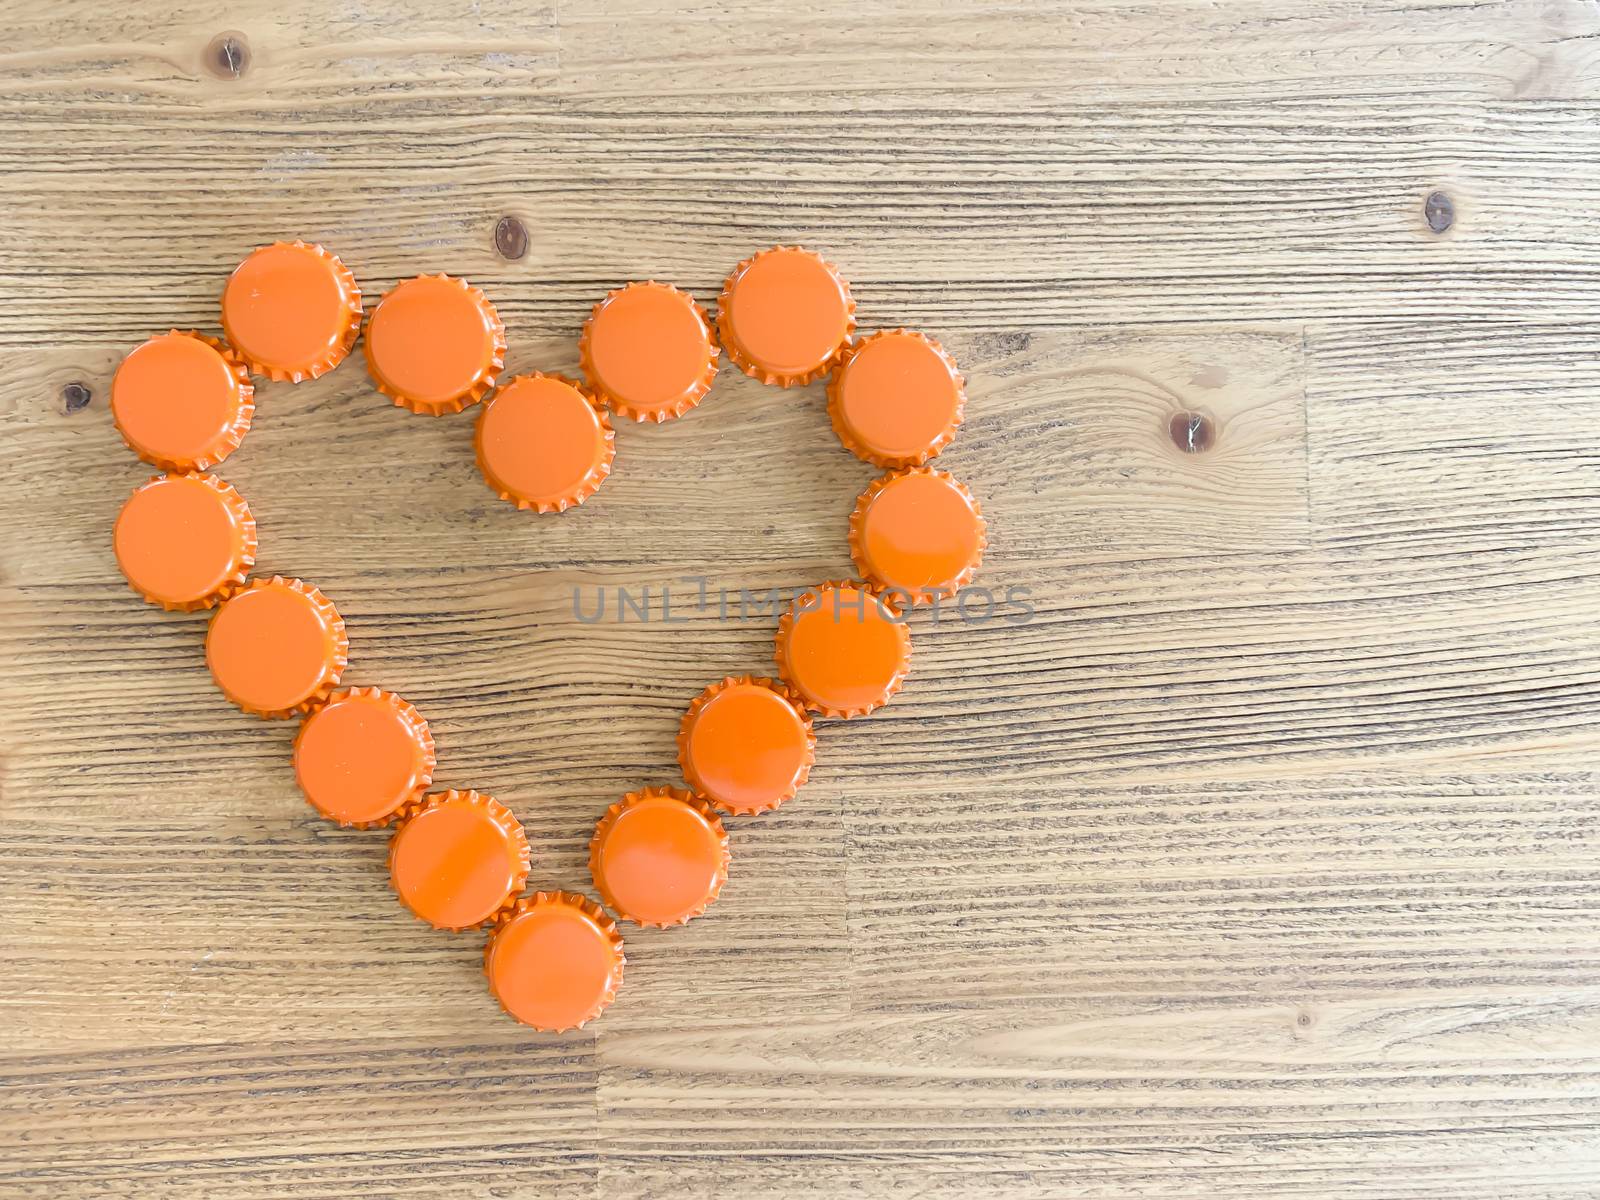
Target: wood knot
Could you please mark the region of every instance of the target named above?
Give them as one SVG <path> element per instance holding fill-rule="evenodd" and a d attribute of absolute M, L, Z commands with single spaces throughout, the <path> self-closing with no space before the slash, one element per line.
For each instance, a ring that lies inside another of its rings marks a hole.
<path fill-rule="evenodd" d="M 74 381 L 68 383 L 62 388 L 61 395 L 64 409 L 66 413 L 74 413 L 80 411 L 89 405 L 93 397 L 91 389 L 83 383 Z"/>
<path fill-rule="evenodd" d="M 509 215 L 501 218 L 494 229 L 494 241 L 497 252 L 506 260 L 519 260 L 526 255 L 529 245 L 529 234 L 525 225 L 520 219 Z"/>
<path fill-rule="evenodd" d="M 1455 213 L 1453 201 L 1446 192 L 1435 190 L 1426 197 L 1424 208 L 1425 219 L 1431 231 L 1436 234 L 1442 234 L 1452 227 L 1455 219 Z"/>
<path fill-rule="evenodd" d="M 248 41 L 243 33 L 228 31 L 219 34 L 211 40 L 204 53 L 206 67 L 219 79 L 237 80 L 248 70 L 251 58 Z"/>
<path fill-rule="evenodd" d="M 1186 410 L 1174 414 L 1169 420 L 1168 431 L 1174 444 L 1187 453 L 1197 453 L 1207 451 L 1215 442 L 1215 425 L 1211 418 L 1197 411 Z"/>

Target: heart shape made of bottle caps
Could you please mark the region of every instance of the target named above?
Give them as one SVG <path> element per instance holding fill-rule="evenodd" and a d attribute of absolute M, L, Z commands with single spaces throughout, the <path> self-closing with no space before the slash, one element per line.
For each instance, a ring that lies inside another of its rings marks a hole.
<path fill-rule="evenodd" d="M 911 660 L 907 611 L 952 596 L 970 581 L 986 546 L 986 521 L 968 488 L 929 464 L 950 442 L 964 418 L 965 383 L 950 355 L 923 333 L 894 328 L 858 337 L 850 288 L 832 264 L 803 247 L 775 246 L 740 262 L 724 281 L 714 323 L 689 293 L 657 281 L 627 283 L 598 301 L 578 340 L 582 379 L 541 372 L 504 379 L 505 327 L 484 292 L 450 275 L 420 275 L 395 284 L 367 313 L 355 276 L 324 247 L 297 241 L 262 246 L 239 264 L 222 289 L 220 337 L 179 329 L 153 337 L 124 357 L 111 384 L 112 418 L 128 447 L 162 472 L 136 488 L 114 525 L 114 554 L 130 585 L 150 603 L 174 611 L 211 611 L 204 656 L 219 689 L 242 710 L 264 718 L 300 718 L 292 752 L 296 778 L 309 803 L 326 819 L 357 828 L 392 828 L 388 865 L 394 891 L 415 916 L 442 930 L 488 929 L 483 961 L 490 991 L 511 1017 L 547 1032 L 581 1027 L 613 1002 L 626 962 L 617 921 L 674 926 L 702 915 L 726 883 L 731 858 L 722 816 L 757 816 L 791 800 L 807 779 L 815 752 L 814 720 L 862 718 L 900 691 Z M 259 532 L 246 501 L 213 470 L 240 446 L 252 422 L 255 380 L 296 383 L 334 370 L 360 342 L 374 387 L 409 412 L 440 416 L 478 407 L 474 453 L 485 482 L 505 501 L 536 514 L 557 514 L 589 500 L 614 471 L 613 419 L 660 423 L 684 416 L 711 392 L 723 352 L 745 374 L 782 389 L 827 379 L 828 416 L 844 448 L 887 471 L 861 493 L 848 523 L 849 549 L 860 578 L 823 582 L 793 599 L 775 630 L 775 677 L 727 676 L 708 686 L 684 712 L 676 742 L 684 786 L 650 786 L 624 795 L 599 818 L 589 849 L 596 901 L 567 891 L 527 891 L 530 846 L 514 813 L 486 790 L 429 791 L 437 758 L 427 722 L 404 698 L 380 688 L 339 688 L 349 652 L 345 625 L 333 601 L 302 579 L 252 576 Z"/>

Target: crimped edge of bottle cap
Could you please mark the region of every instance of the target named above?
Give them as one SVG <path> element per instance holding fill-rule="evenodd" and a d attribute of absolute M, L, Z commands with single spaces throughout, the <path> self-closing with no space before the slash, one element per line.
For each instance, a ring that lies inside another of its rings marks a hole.
<path fill-rule="evenodd" d="M 346 327 L 339 344 L 325 354 L 302 367 L 286 368 L 270 365 L 252 357 L 228 337 L 229 345 L 253 373 L 273 381 L 297 383 L 322 376 L 341 364 L 353 349 L 361 333 L 363 321 L 362 292 L 353 274 L 338 256 L 317 243 L 309 243 L 298 239 L 291 242 L 279 241 L 252 250 L 239 265 L 243 265 L 258 253 L 279 247 L 308 250 L 325 259 L 344 287 L 346 299 L 344 306 L 347 316 Z M 222 321 L 225 334 L 227 329 L 225 304 L 222 308 Z"/>
<path fill-rule="evenodd" d="M 254 388 L 247 365 L 224 340 L 193 330 L 182 330 L 174 328 L 163 334 L 152 335 L 143 345 L 162 336 L 181 336 L 195 338 L 217 351 L 239 384 L 239 403 L 232 422 L 218 436 L 213 449 L 204 452 L 191 459 L 176 459 L 159 456 L 136 445 L 124 429 L 113 406 L 113 424 L 126 446 L 141 460 L 170 473 L 185 474 L 202 473 L 219 464 L 238 448 L 251 426 L 254 410 Z"/>
<path fill-rule="evenodd" d="M 613 1003 L 622 984 L 627 960 L 622 935 L 615 920 L 600 906 L 581 894 L 563 891 L 540 891 L 521 896 L 495 916 L 484 949 L 484 972 L 489 991 L 503 1012 L 512 1019 L 539 1032 L 558 1033 L 580 1028 L 597 1018 Z M 605 991 L 587 1016 L 573 1025 L 548 1027 L 523 1020 L 507 1006 L 497 990 L 490 966 L 497 937 L 518 918 L 534 908 L 554 905 L 575 908 L 594 921 L 614 951 L 615 957 Z"/>
<path fill-rule="evenodd" d="M 744 373 L 766 384 L 786 388 L 807 385 L 828 375 L 850 343 L 856 327 L 856 305 L 848 283 L 837 268 L 818 253 L 797 245 L 776 245 L 761 251 L 741 261 L 725 279 L 718 301 L 717 329 L 722 346 L 730 361 Z M 769 371 L 745 354 L 735 337 L 731 321 L 731 303 L 734 288 L 745 272 L 762 256 L 776 251 L 792 251 L 804 254 L 819 262 L 840 285 L 846 304 L 846 322 L 839 343 L 825 359 L 815 367 L 799 373 Z"/>
<path fill-rule="evenodd" d="M 494 387 L 503 368 L 507 345 L 504 326 L 494 305 L 480 289 L 461 278 L 440 273 L 436 275 L 424 274 L 401 280 L 383 294 L 366 318 L 367 337 L 364 343 L 364 354 L 369 376 L 377 390 L 390 398 L 395 405 L 421 415 L 441 416 L 460 412 L 477 403 Z M 419 279 L 436 279 L 444 281 L 468 294 L 490 316 L 493 341 L 491 360 L 471 386 L 456 396 L 444 401 L 428 401 L 405 395 L 384 380 L 373 359 L 370 325 L 384 302 L 400 287 Z"/>
<path fill-rule="evenodd" d="M 604 446 L 602 462 L 573 491 L 553 502 L 528 499 L 513 492 L 492 471 L 485 459 L 482 442 L 482 427 L 494 400 L 483 408 L 474 431 L 474 454 L 480 473 L 489 487 L 502 500 L 512 504 L 520 510 L 547 513 L 564 512 L 585 502 L 610 477 L 615 457 L 615 433 L 606 410 L 584 382 L 559 372 L 529 372 L 505 381 L 499 392 L 504 392 L 520 381 L 542 379 L 554 380 L 565 384 L 577 391 L 597 414 L 602 429 Z"/>
<path fill-rule="evenodd" d="M 800 693 L 783 680 L 745 674 L 726 677 L 706 688 L 692 700 L 680 721 L 677 743 L 680 768 L 695 797 L 730 815 L 754 815 L 774 810 L 797 795 L 798 789 L 806 783 L 815 761 L 816 740 L 813 720 Z M 767 688 L 792 706 L 803 723 L 806 742 L 801 768 L 792 784 L 770 802 L 754 806 L 734 806 L 711 796 L 703 780 L 693 768 L 689 747 L 690 734 L 700 714 L 710 702 L 734 686 L 751 685 Z"/>
<path fill-rule="evenodd" d="M 461 790 L 452 789 L 429 794 L 400 810 L 389 845 L 387 860 L 391 888 L 408 912 L 433 928 L 453 932 L 479 928 L 492 923 L 513 904 L 525 885 L 531 868 L 531 850 L 522 824 L 508 807 L 488 794 L 469 789 Z M 438 925 L 413 910 L 394 882 L 394 865 L 399 839 L 411 822 L 424 813 L 455 801 L 483 807 L 497 823 L 509 823 L 516 863 L 513 880 L 503 901 L 491 912 L 479 920 L 463 925 Z"/>
<path fill-rule="evenodd" d="M 130 493 L 129 500 L 151 484 L 168 479 L 197 479 L 216 490 L 233 513 L 243 533 L 244 543 L 236 568 L 211 592 L 198 600 L 183 602 L 168 602 L 152 596 L 140 588 L 123 573 L 128 586 L 147 603 L 169 612 L 194 612 L 212 608 L 245 586 L 259 546 L 257 525 L 247 503 L 236 489 L 216 475 L 208 473 L 167 471 L 152 476 Z"/>
<path fill-rule="evenodd" d="M 964 420 L 967 396 L 965 380 L 953 358 L 938 341 L 918 331 L 902 328 L 876 331 L 847 345 L 834 365 L 827 388 L 827 407 L 830 421 L 840 442 L 856 457 L 883 468 L 897 468 L 923 465 L 940 454 L 953 440 Z M 925 343 L 944 363 L 954 381 L 957 397 L 955 410 L 944 429 L 925 449 L 909 455 L 882 455 L 865 446 L 848 426 L 843 414 L 842 388 L 845 374 L 850 364 L 869 345 L 888 336 L 907 336 Z"/>
<path fill-rule="evenodd" d="M 827 580 L 796 596 L 780 617 L 775 637 L 774 657 L 780 677 L 803 698 L 806 708 L 826 718 L 851 719 L 866 716 L 887 704 L 892 697 L 901 691 L 909 671 L 911 648 L 909 631 L 903 623 L 897 622 L 905 648 L 905 664 L 891 679 L 883 698 L 865 706 L 841 708 L 823 703 L 812 697 L 794 680 L 788 677 L 785 649 L 794 627 L 797 611 L 808 599 L 820 601 L 822 593 L 836 589 L 846 589 L 863 592 L 871 596 L 897 616 L 902 613 L 892 594 L 866 580 Z"/>
<path fill-rule="evenodd" d="M 719 370 L 720 349 L 717 328 L 701 305 L 688 293 L 672 285 L 649 280 L 629 283 L 610 292 L 594 306 L 582 329 L 579 343 L 580 369 L 587 382 L 587 391 L 618 416 L 640 422 L 651 421 L 658 424 L 680 417 L 697 406 L 709 392 Z M 602 309 L 618 297 L 632 290 L 663 290 L 687 300 L 701 322 L 708 344 L 707 365 L 701 376 L 688 391 L 664 409 L 654 409 L 633 405 L 605 388 L 593 361 L 591 330 Z"/>
<path fill-rule="evenodd" d="M 436 746 L 426 719 L 412 705 L 397 694 L 378 687 L 357 687 L 336 690 L 306 713 L 295 736 L 291 756 L 297 783 L 309 806 L 323 818 L 337 823 L 340 827 L 360 829 L 382 828 L 393 823 L 404 810 L 419 801 L 431 784 L 433 772 L 437 765 Z M 350 698 L 378 700 L 395 710 L 416 736 L 424 752 L 420 783 L 384 817 L 366 821 L 348 821 L 335 817 L 321 809 L 312 799 L 300 776 L 299 759 L 301 744 L 310 721 L 323 710 Z"/>
<path fill-rule="evenodd" d="M 298 579 L 275 575 L 269 578 L 254 578 L 232 592 L 216 609 L 219 614 L 224 604 L 250 591 L 282 586 L 305 595 L 317 609 L 334 635 L 333 662 L 325 669 L 323 679 L 309 696 L 287 708 L 266 710 L 246 704 L 232 694 L 212 675 L 223 695 L 242 710 L 265 719 L 287 718 L 299 713 L 307 713 L 324 702 L 337 686 L 348 663 L 348 637 L 345 624 L 336 607 L 319 589 Z"/>
<path fill-rule="evenodd" d="M 978 501 L 967 487 L 948 472 L 924 466 L 895 469 L 872 481 L 859 496 L 849 521 L 848 544 L 852 560 L 863 577 L 886 594 L 905 597 L 914 606 L 931 604 L 938 600 L 953 597 L 973 580 L 987 547 L 987 522 Z M 885 579 L 875 572 L 864 548 L 863 528 L 867 513 L 877 496 L 897 480 L 914 474 L 937 478 L 957 491 L 965 498 L 977 519 L 978 539 L 973 559 L 951 582 L 940 586 L 910 589 Z"/>
<path fill-rule="evenodd" d="M 710 803 L 683 789 L 669 786 L 652 786 L 625 794 L 621 800 L 609 806 L 601 818 L 591 839 L 589 865 L 595 888 L 608 908 L 621 918 L 644 927 L 665 928 L 682 925 L 699 916 L 716 900 L 727 881 L 731 858 L 728 835 L 718 815 Z M 642 920 L 627 912 L 607 887 L 600 866 L 600 851 L 604 838 L 624 811 L 648 800 L 666 797 L 678 800 L 692 809 L 708 821 L 718 841 L 720 856 L 717 872 L 711 890 L 694 908 L 678 919 L 662 922 Z"/>

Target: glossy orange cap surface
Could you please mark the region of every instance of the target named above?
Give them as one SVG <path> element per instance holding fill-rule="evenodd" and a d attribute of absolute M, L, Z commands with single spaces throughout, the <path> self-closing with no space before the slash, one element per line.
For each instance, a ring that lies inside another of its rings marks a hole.
<path fill-rule="evenodd" d="M 705 313 L 689 294 L 668 285 L 647 282 L 630 284 L 607 295 L 594 309 L 580 340 L 581 371 L 599 398 L 621 417 L 661 422 L 681 415 L 698 404 L 710 388 L 717 370 L 718 351 Z"/>
<path fill-rule="evenodd" d="M 964 486 L 947 473 L 918 466 L 895 472 L 874 481 L 860 496 L 851 518 L 849 539 L 853 559 L 865 578 L 919 605 L 952 595 L 972 580 L 986 544 L 986 526 L 976 500 Z"/>
<path fill-rule="evenodd" d="M 621 985 L 625 964 L 623 941 L 615 922 L 597 905 L 582 896 L 565 892 L 541 892 L 520 898 L 512 909 L 498 920 L 485 948 L 485 972 L 491 992 L 506 1012 L 516 1020 L 544 1032 L 557 1032 L 580 1027 L 609 1007 Z"/>
<path fill-rule="evenodd" d="M 401 282 L 383 296 L 369 318 L 364 346 L 368 370 L 378 389 L 399 405 L 418 413 L 438 415 L 458 411 L 478 402 L 494 385 L 502 366 L 506 347 L 504 329 L 493 306 L 480 290 L 455 277 L 424 275 Z"/>
<path fill-rule="evenodd" d="M 830 419 L 842 443 L 860 458 L 886 468 L 920 465 L 948 446 L 963 418 L 965 401 L 964 382 L 951 358 L 937 342 L 912 331 L 896 330 L 872 334 L 844 351 L 828 387 Z"/>
<path fill-rule="evenodd" d="M 478 926 L 506 907 L 527 881 L 530 853 L 523 829 L 510 810 L 487 795 L 473 791 L 448 791 L 431 795 L 406 811 L 391 841 L 389 861 L 392 885 L 404 904 L 417 916 L 438 929 L 459 930 Z"/>
<path fill-rule="evenodd" d="M 886 703 L 901 687 L 909 665 L 911 646 L 909 631 L 892 608 L 864 585 L 846 582 L 829 582 L 800 596 L 780 619 L 775 656 L 782 677 L 802 695 L 808 707 L 828 717 L 848 718 L 865 715 Z"/>
<path fill-rule="evenodd" d="M 478 465 L 491 489 L 520 508 L 543 512 L 564 511 L 590 497 L 609 475 L 614 457 L 614 434 L 606 416 L 573 381 L 552 373 L 518 376 L 496 392 L 481 413 L 474 436 Z"/>
<path fill-rule="evenodd" d="M 595 885 L 605 903 L 621 917 L 643 925 L 662 927 L 681 924 L 704 912 L 725 884 L 730 859 L 726 832 L 710 806 L 678 788 L 650 788 L 626 795 L 621 802 L 611 806 L 600 821 L 590 847 L 590 866 Z"/>
<path fill-rule="evenodd" d="M 224 288 L 221 305 L 223 327 L 228 341 L 254 372 L 278 381 L 298 381 L 323 375 L 344 360 L 359 336 L 362 312 L 361 294 L 352 274 L 337 257 L 320 247 L 297 241 L 276 243 L 255 250 L 236 267 Z"/>
<path fill-rule="evenodd" d="M 206 637 L 206 660 L 215 681 L 228 698 L 246 711 L 265 717 L 284 717 L 307 710 L 328 696 L 337 684 L 347 661 L 348 644 L 344 624 L 333 604 L 314 587 L 297 580 L 275 576 L 267 580 L 257 578 L 222 602 L 211 621 Z"/>
<path fill-rule="evenodd" d="M 194 332 L 174 331 L 151 338 L 128 354 L 118 368 L 111 384 L 111 407 L 114 423 L 127 445 L 143 460 L 169 471 L 185 472 L 204 471 L 225 459 L 239 444 L 252 423 L 253 391 L 245 365 L 222 343 Z"/>
<path fill-rule="evenodd" d="M 807 778 L 814 759 L 815 737 L 801 699 L 780 682 L 743 676 L 726 678 L 709 687 L 692 701 L 680 724 L 678 742 L 680 767 L 696 794 L 732 814 L 752 814 L 772 810 L 793 797 Z"/>
<path fill-rule="evenodd" d="M 725 281 L 719 304 L 719 332 L 730 359 L 744 372 L 767 383 L 787 387 L 809 383 L 827 373 L 854 329 L 854 305 L 848 286 L 834 267 L 812 252 L 796 247 L 775 247 L 740 263 Z"/>
<path fill-rule="evenodd" d="M 297 780 L 309 803 L 323 816 L 347 826 L 368 827 L 387 823 L 401 808 L 419 799 L 431 780 L 436 761 L 434 742 L 426 722 L 415 709 L 397 695 L 373 687 L 338 691 L 304 720 L 294 742 L 293 761 Z"/>
<path fill-rule="evenodd" d="M 157 476 L 136 489 L 119 513 L 112 539 L 118 563 L 129 584 L 149 602 L 174 611 L 191 611 L 210 607 L 243 583 L 254 561 L 257 544 L 256 525 L 245 502 L 233 488 L 214 475 L 168 475 Z"/>

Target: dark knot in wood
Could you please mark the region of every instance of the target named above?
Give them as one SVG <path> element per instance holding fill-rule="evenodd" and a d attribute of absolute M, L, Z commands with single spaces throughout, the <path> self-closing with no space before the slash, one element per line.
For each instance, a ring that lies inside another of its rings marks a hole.
<path fill-rule="evenodd" d="M 1434 191 L 1427 196 L 1424 207 L 1426 222 L 1434 234 L 1441 234 L 1451 228 L 1455 220 L 1454 203 L 1444 191 Z"/>
<path fill-rule="evenodd" d="M 1173 414 L 1169 422 L 1169 434 L 1175 445 L 1186 452 L 1193 453 L 1203 452 L 1211 447 L 1215 440 L 1215 426 L 1211 418 L 1197 411 L 1187 410 Z"/>
<path fill-rule="evenodd" d="M 62 388 L 61 395 L 65 412 L 74 413 L 86 408 L 91 402 L 93 394 L 90 388 L 83 383 L 74 381 L 67 384 Z"/>
<path fill-rule="evenodd" d="M 242 33 L 228 31 L 217 35 L 208 45 L 205 52 L 205 62 L 209 70 L 220 79 L 238 80 L 250 67 L 250 54 L 248 42 Z"/>
<path fill-rule="evenodd" d="M 501 218 L 495 227 L 494 240 L 497 252 L 506 260 L 518 260 L 525 256 L 529 247 L 529 233 L 523 222 L 516 217 L 507 215 Z"/>

